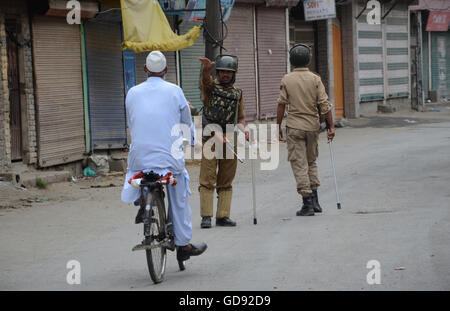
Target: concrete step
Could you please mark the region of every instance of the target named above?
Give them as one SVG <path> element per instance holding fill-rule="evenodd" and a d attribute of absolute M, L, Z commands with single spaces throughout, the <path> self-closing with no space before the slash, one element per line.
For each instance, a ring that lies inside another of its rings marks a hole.
<path fill-rule="evenodd" d="M 28 188 L 37 187 L 37 180 L 40 179 L 42 180 L 43 184 L 49 184 L 61 182 L 70 181 L 72 175 L 70 171 L 38 171 L 36 172 L 26 172 L 19 175 L 20 177 L 19 181 L 13 179 L 13 182 L 17 182 L 18 184 L 23 185 Z"/>

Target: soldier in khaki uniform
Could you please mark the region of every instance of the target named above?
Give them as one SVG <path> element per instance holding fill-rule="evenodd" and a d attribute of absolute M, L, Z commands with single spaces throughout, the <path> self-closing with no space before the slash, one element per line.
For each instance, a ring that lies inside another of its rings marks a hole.
<path fill-rule="evenodd" d="M 280 141 L 284 141 L 281 125 L 286 105 L 288 105 L 288 113 L 286 123 L 288 158 L 291 164 L 297 187 L 297 191 L 303 198 L 303 207 L 297 212 L 297 216 L 312 216 L 316 212 L 323 212 L 318 201 L 317 189 L 320 185 L 316 160 L 318 156 L 318 140 L 320 128 L 320 115 L 324 115 L 329 126 L 327 133 L 328 140 L 333 140 L 335 132 L 330 103 L 323 84 L 320 77 L 312 72 L 307 68 L 311 59 L 311 53 L 308 46 L 301 44 L 297 44 L 290 50 L 289 55 L 290 62 L 294 69 L 282 78 L 278 102 L 277 119 Z"/>
<path fill-rule="evenodd" d="M 199 58 L 203 66 L 200 83 L 202 98 L 204 104 L 202 118 L 203 128 L 209 124 L 216 124 L 222 128 L 222 133 L 216 133 L 213 131 L 211 136 L 203 136 L 203 146 L 209 139 L 218 139 L 218 142 L 223 144 L 223 158 L 217 157 L 209 159 L 205 156 L 205 148 L 203 149 L 199 181 L 200 202 L 201 218 L 202 216 L 201 228 L 211 228 L 211 218 L 213 215 L 213 203 L 214 189 L 216 189 L 218 195 L 218 199 L 216 215 L 216 226 L 236 226 L 236 222 L 230 219 L 230 212 L 232 196 L 232 183 L 235 176 L 237 165 L 237 158 L 233 155 L 231 158 L 227 156 L 227 148 L 225 140 L 226 126 L 228 124 L 236 125 L 237 122 L 244 129 L 246 140 L 249 140 L 249 133 L 246 127 L 244 109 L 244 102 L 242 94 L 242 90 L 234 87 L 235 78 L 238 66 L 236 57 L 229 55 L 219 55 L 216 59 L 215 63 L 216 71 L 216 79 L 210 74 L 214 63 L 207 58 Z"/>

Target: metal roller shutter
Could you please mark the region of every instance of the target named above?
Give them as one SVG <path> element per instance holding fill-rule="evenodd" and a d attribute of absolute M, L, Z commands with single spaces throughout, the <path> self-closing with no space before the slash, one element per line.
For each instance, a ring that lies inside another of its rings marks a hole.
<path fill-rule="evenodd" d="M 124 97 L 124 91 L 122 51 L 120 45 L 122 41 L 120 24 L 116 23 L 98 22 L 92 22 L 88 21 L 85 25 L 85 32 L 87 63 L 88 80 L 89 86 L 89 109 L 93 149 L 102 149 L 123 148 L 127 142 Z"/>
<path fill-rule="evenodd" d="M 205 52 L 205 45 L 203 39 L 203 31 L 201 31 L 200 37 L 195 41 L 194 45 L 180 51 L 181 68 L 181 86 L 187 99 L 195 108 L 200 109 L 203 105 L 200 99 L 199 81 L 201 64 L 198 60 L 198 57 L 203 57 Z M 200 25 L 202 22 L 184 22 L 180 24 L 180 34 L 184 34 L 190 30 L 193 26 Z"/>
<path fill-rule="evenodd" d="M 371 24 L 367 23 L 367 15 L 368 10 L 366 9 L 362 15 L 358 19 L 356 25 L 357 34 L 358 62 L 359 93 L 361 102 L 370 101 L 381 100 L 384 98 L 383 65 L 383 51 L 382 32 L 381 25 Z M 366 1 L 362 0 L 358 0 L 356 11 L 360 12 L 365 7 Z"/>
<path fill-rule="evenodd" d="M 447 32 L 431 32 L 431 69 L 432 89 L 438 91 L 440 97 L 450 97 L 450 80 L 449 76 L 450 70 L 450 34 L 447 30 Z"/>
<path fill-rule="evenodd" d="M 146 58 L 149 52 L 143 52 L 145 53 L 141 53 L 135 54 L 135 64 L 136 80 L 136 84 L 139 84 L 145 81 L 146 81 L 147 77 L 147 72 L 146 74 L 144 70 L 144 66 L 146 63 Z"/>
<path fill-rule="evenodd" d="M 409 63 L 408 54 L 408 12 L 406 3 L 398 3 L 392 11 L 387 15 L 386 22 L 386 45 L 387 93 L 388 98 L 403 97 L 408 96 L 409 92 L 409 71 L 408 67 Z M 384 5 L 384 11 L 388 10 L 390 6 Z"/>
<path fill-rule="evenodd" d="M 82 159 L 85 149 L 85 143 L 81 54 L 81 34 L 79 25 L 68 25 L 65 19 L 41 16 L 35 16 L 32 25 L 35 76 L 37 120 L 38 165 L 44 167 L 71 162 Z"/>
<path fill-rule="evenodd" d="M 256 83 L 255 52 L 253 31 L 254 27 L 253 18 L 253 6 L 249 5 L 236 5 L 233 9 L 231 16 L 227 23 L 229 30 L 228 36 L 223 44 L 227 50 L 222 53 L 237 55 L 239 59 L 239 67 L 235 85 L 243 90 L 245 112 L 247 120 L 253 120 L 257 119 L 257 100 Z"/>
<path fill-rule="evenodd" d="M 277 101 L 279 94 L 281 78 L 286 74 L 287 61 L 286 40 L 286 30 L 285 9 L 274 8 L 256 7 L 257 33 L 258 68 L 259 84 L 259 88 L 260 118 L 268 118 L 275 117 L 277 112 Z"/>

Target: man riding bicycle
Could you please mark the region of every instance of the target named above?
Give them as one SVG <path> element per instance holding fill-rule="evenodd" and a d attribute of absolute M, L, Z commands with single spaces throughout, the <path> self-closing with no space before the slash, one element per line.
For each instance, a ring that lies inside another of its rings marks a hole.
<path fill-rule="evenodd" d="M 191 211 L 189 200 L 190 191 L 189 186 L 189 175 L 185 167 L 185 162 L 182 152 L 182 144 L 174 153 L 173 146 L 177 146 L 177 142 L 181 136 L 181 130 L 177 130 L 178 136 L 172 136 L 172 130 L 184 124 L 191 128 L 192 145 L 194 139 L 190 108 L 182 90 L 177 85 L 167 82 L 163 79 L 168 70 L 165 57 L 160 51 L 152 51 L 147 57 L 144 69 L 148 76 L 146 81 L 130 89 L 126 97 L 126 107 L 127 121 L 131 137 L 131 142 L 129 151 L 126 176 L 122 193 L 122 202 L 133 202 L 139 198 L 140 194 L 139 190 L 131 186 L 128 182 L 132 176 L 140 171 L 147 172 L 151 171 L 164 176 L 170 171 L 178 181 L 176 186 L 167 188 L 170 204 L 174 234 L 174 242 L 177 247 L 177 260 L 183 261 L 203 253 L 207 247 L 206 243 L 193 244 L 189 243 L 192 237 Z M 144 210 L 142 207 L 137 214 L 135 224 L 143 221 Z"/>

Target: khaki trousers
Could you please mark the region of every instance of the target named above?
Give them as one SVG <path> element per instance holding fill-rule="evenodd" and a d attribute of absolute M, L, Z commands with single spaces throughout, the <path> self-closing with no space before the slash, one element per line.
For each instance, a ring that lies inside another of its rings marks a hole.
<path fill-rule="evenodd" d="M 202 198 L 202 193 L 216 190 L 219 197 L 218 205 L 216 214 L 216 218 L 230 217 L 232 185 L 235 175 L 237 167 L 237 159 L 234 155 L 231 159 L 225 159 L 226 147 L 224 143 L 223 148 L 224 155 L 222 160 L 215 157 L 212 159 L 207 159 L 202 151 L 202 155 L 199 182 L 200 183 L 199 190 Z M 213 216 L 213 208 L 212 199 L 201 203 L 201 217 Z"/>
<path fill-rule="evenodd" d="M 320 185 L 318 177 L 318 168 L 316 162 L 318 155 L 318 143 L 319 131 L 305 131 L 291 128 L 287 128 L 287 137 L 288 161 L 290 161 L 297 186 L 297 192 L 304 197 L 312 194 L 312 190 L 317 189 Z"/>

